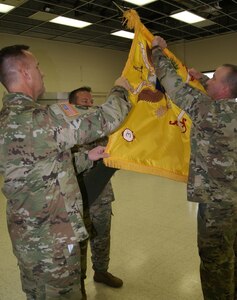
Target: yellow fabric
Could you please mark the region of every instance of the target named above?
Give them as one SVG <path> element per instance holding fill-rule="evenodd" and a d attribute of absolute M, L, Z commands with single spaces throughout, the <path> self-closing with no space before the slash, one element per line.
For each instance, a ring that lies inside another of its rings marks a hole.
<path fill-rule="evenodd" d="M 110 154 L 110 158 L 104 159 L 105 164 L 111 167 L 158 175 L 185 182 L 187 181 L 189 163 L 190 149 L 189 137 L 190 133 L 191 121 L 188 116 L 160 91 L 156 89 L 155 84 L 156 76 L 150 59 L 151 53 L 151 43 L 154 37 L 140 21 L 140 18 L 134 10 L 129 10 L 124 13 L 127 23 L 127 27 L 130 29 L 134 28 L 135 34 L 127 62 L 123 71 L 122 76 L 128 79 L 134 90 L 129 93 L 129 99 L 134 105 L 132 110 L 128 117 L 122 125 L 115 133 L 110 136 L 108 145 L 106 151 Z M 167 49 L 163 50 L 167 56 L 171 58 L 179 74 L 186 83 L 188 80 L 188 73 L 186 67 Z M 204 91 L 204 89 L 198 81 L 195 80 L 188 83 Z"/>

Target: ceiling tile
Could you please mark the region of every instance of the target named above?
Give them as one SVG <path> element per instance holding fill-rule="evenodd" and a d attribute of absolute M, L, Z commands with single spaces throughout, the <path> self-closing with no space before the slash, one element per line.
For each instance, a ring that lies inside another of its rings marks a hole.
<path fill-rule="evenodd" d="M 120 37 L 111 36 L 111 32 L 119 30 L 127 30 L 122 25 L 122 15 L 121 10 L 132 8 L 137 11 L 144 25 L 154 34 L 158 34 L 164 37 L 168 43 L 183 40 L 189 41 L 222 34 L 226 34 L 236 32 L 237 28 L 237 0 L 231 0 L 158 0 L 143 6 L 139 6 L 120 0 L 114 0 L 120 9 L 110 0 L 66 0 L 62 1 L 58 0 L 45 1 L 41 0 L 28 0 L 21 1 L 7 0 L 2 2 L 8 4 L 18 6 L 7 14 L 0 14 L 0 32 L 4 33 L 24 35 L 52 40 L 58 40 L 66 42 L 78 44 L 82 43 L 92 46 L 117 50 L 122 51 L 128 51 L 131 45 L 131 41 Z M 48 22 L 50 15 L 59 15 L 73 18 L 93 23 L 85 29 L 78 29 Z M 188 25 L 186 23 L 170 18 L 170 13 L 187 10 L 205 18 L 205 21 L 198 24 Z"/>

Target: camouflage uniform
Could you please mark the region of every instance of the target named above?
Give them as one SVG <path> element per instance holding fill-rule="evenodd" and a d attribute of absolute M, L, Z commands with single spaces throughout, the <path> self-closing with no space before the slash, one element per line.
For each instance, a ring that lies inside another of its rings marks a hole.
<path fill-rule="evenodd" d="M 79 242 L 88 237 L 82 218 L 82 200 L 72 163 L 71 150 L 72 145 L 87 143 L 108 134 L 118 126 L 129 111 L 130 105 L 126 100 L 127 96 L 127 91 L 120 87 L 114 87 L 111 92 L 106 103 L 93 113 L 68 117 L 60 108 L 57 103 L 49 107 L 43 107 L 35 102 L 29 97 L 21 93 L 10 93 L 3 98 L 3 107 L 0 113 L 0 174 L 4 176 L 4 185 L 2 190 L 7 199 L 7 218 L 9 234 L 12 241 L 13 251 L 17 258 L 20 269 L 23 289 L 27 295 L 27 299 L 71 299 L 72 290 L 78 291 L 77 299 L 80 299 L 80 261 L 77 257 L 80 255 Z"/>
<path fill-rule="evenodd" d="M 237 279 L 235 274 L 237 249 L 237 199 L 236 195 L 237 189 L 236 148 L 236 103 L 235 99 L 224 99 L 215 101 L 208 96 L 184 83 L 177 74 L 174 67 L 169 59 L 164 56 L 159 48 L 153 49 L 153 60 L 157 75 L 172 100 L 189 114 L 193 122 L 191 132 L 191 151 L 190 166 L 187 190 L 188 196 L 188 201 L 199 202 L 198 223 L 198 241 L 199 253 L 201 260 L 200 270 L 204 299 L 209 300 L 218 300 L 237 299 L 235 288 L 237 289 Z M 205 84 L 207 78 L 202 82 Z"/>
<path fill-rule="evenodd" d="M 84 207 L 83 217 L 86 228 L 89 234 L 90 243 L 92 256 L 91 257 L 93 265 L 93 269 L 98 272 L 106 272 L 109 266 L 110 242 L 111 219 L 112 211 L 112 207 L 111 202 L 114 201 L 114 195 L 111 182 L 109 181 L 100 195 L 90 206 L 87 202 L 86 204 L 86 199 L 83 199 L 83 209 Z M 87 256 L 88 240 L 84 240 L 86 241 L 81 242 L 81 265 L 82 279 L 86 278 L 87 262 Z M 83 155 L 86 151 L 90 150 L 99 145 L 106 146 L 108 141 L 107 137 L 103 138 L 89 144 L 83 146 L 78 149 L 79 155 Z M 78 175 L 78 180 L 83 180 L 83 177 L 87 171 L 83 173 L 79 174 L 79 173 L 83 171 L 80 165 L 80 159 L 79 162 L 75 161 L 75 165 Z M 89 109 L 90 111 L 95 109 L 95 107 L 90 108 L 81 106 L 77 106 L 81 111 L 83 113 Z"/>

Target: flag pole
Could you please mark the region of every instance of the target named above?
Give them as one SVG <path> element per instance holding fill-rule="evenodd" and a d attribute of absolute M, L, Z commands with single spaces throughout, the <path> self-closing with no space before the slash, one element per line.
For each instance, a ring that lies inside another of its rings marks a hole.
<path fill-rule="evenodd" d="M 124 11 L 116 2 L 112 1 L 115 6 L 123 13 L 124 13 Z"/>

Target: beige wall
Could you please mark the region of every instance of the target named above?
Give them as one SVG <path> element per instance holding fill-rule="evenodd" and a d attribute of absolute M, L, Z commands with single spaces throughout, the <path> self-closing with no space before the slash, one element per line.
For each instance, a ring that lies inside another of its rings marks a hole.
<path fill-rule="evenodd" d="M 81 85 L 90 85 L 95 93 L 104 95 L 108 92 L 114 81 L 121 73 L 126 61 L 128 53 L 100 48 L 89 47 L 66 43 L 12 35 L 0 34 L 1 47 L 17 43 L 30 45 L 32 51 L 37 57 L 40 63 L 40 66 L 45 75 L 45 84 L 47 92 L 64 92 L 69 91 Z M 219 65 L 226 62 L 230 63 L 237 64 L 237 33 L 212 38 L 208 38 L 191 42 L 181 42 L 168 45 L 170 50 L 174 52 L 188 67 L 194 67 L 201 71 L 213 70 Z M 1 100 L 4 90 L 0 84 L 0 98 Z M 103 96 L 98 100 L 103 102 Z M 0 108 L 2 104 L 0 100 Z"/>
<path fill-rule="evenodd" d="M 214 70 L 216 69 L 216 67 L 224 63 L 228 63 L 237 64 L 237 33 L 233 34 L 221 35 L 217 37 L 209 38 L 204 39 L 190 42 L 177 43 L 168 45 L 169 49 L 173 52 L 189 67 L 194 67 L 201 71 Z"/>
<path fill-rule="evenodd" d="M 108 92 L 112 86 L 116 78 L 120 76 L 124 65 L 127 59 L 128 53 L 124 52 L 77 45 L 73 44 L 26 37 L 2 34 L 0 34 L 0 48 L 14 44 L 25 44 L 29 45 L 31 50 L 36 56 L 40 63 L 40 67 L 45 75 L 44 79 L 47 92 L 64 92 L 69 91 L 83 85 L 88 85 L 92 87 L 93 91 L 99 94 Z M 0 85 L 0 99 L 1 99 L 5 89 Z"/>

